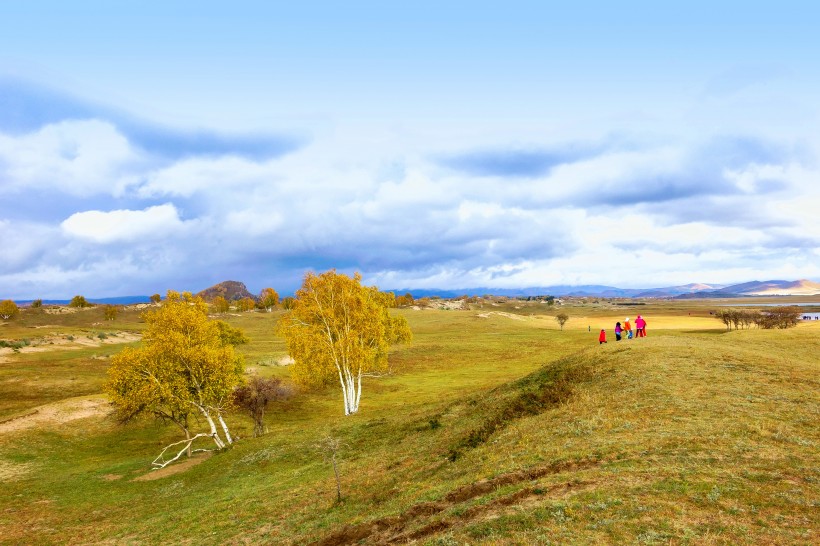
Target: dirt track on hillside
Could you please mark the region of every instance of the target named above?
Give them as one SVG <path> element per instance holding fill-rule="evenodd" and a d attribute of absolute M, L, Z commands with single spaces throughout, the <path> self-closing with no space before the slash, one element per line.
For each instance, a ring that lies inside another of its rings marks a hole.
<path fill-rule="evenodd" d="M 468 507 L 456 518 L 444 516 L 436 518 L 452 507 L 478 497 L 490 494 L 501 487 L 532 481 L 549 475 L 582 470 L 599 466 L 604 461 L 591 458 L 578 461 L 562 462 L 506 474 L 460 487 L 452 491 L 439 501 L 425 502 L 410 506 L 402 515 L 382 518 L 360 524 L 347 526 L 314 543 L 315 546 L 339 546 L 363 543 L 372 544 L 384 544 L 407 543 L 433 535 L 509 506 L 518 505 L 537 498 L 552 498 L 595 486 L 593 481 L 574 480 L 546 486 L 528 486 L 512 494 L 496 498 L 486 503 Z"/>

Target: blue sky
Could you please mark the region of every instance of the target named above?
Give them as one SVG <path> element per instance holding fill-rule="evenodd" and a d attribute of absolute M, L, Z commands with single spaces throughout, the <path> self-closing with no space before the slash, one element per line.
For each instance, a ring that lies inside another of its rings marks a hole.
<path fill-rule="evenodd" d="M 820 54 L 815 26 L 820 10 L 809 2 L 689 2 L 667 7 L 648 2 L 508 3 L 420 2 L 399 6 L 383 2 L 172 2 L 34 2 L 0 5 L 0 238 L 6 259 L 0 261 L 0 297 L 65 297 L 80 293 L 94 297 L 201 289 L 225 279 L 243 280 L 254 293 L 269 285 L 287 293 L 295 288 L 306 270 L 362 271 L 366 281 L 388 289 L 544 286 L 552 284 L 605 284 L 639 288 L 698 282 L 728 283 L 775 278 L 820 280 L 820 103 Z"/>

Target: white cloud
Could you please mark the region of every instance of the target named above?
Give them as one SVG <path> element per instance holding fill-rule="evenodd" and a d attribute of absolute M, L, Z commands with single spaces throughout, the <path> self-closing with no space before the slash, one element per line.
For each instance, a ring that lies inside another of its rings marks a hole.
<path fill-rule="evenodd" d="M 55 189 L 71 195 L 86 196 L 98 193 L 120 194 L 133 179 L 130 170 L 142 159 L 126 139 L 112 124 L 97 120 L 62 121 L 44 126 L 35 132 L 16 137 L 0 134 L 0 173 L 5 179 L 4 187 L 6 191 L 33 188 Z"/>
<path fill-rule="evenodd" d="M 168 166 L 146 174 L 145 181 L 136 188 L 137 196 L 144 197 L 178 196 L 189 197 L 198 193 L 215 196 L 246 190 L 272 183 L 276 179 L 275 162 L 257 162 L 233 156 L 225 156 L 213 158 L 198 157 L 181 160 Z"/>
<path fill-rule="evenodd" d="M 141 210 L 88 211 L 75 213 L 61 223 L 61 227 L 64 233 L 68 236 L 103 244 L 115 242 L 130 242 L 145 238 L 152 239 L 164 239 L 173 235 L 184 227 L 185 223 L 180 219 L 178 211 L 173 204 L 168 203 Z"/>
<path fill-rule="evenodd" d="M 239 235 L 251 236 L 253 237 L 267 235 L 272 235 L 283 223 L 283 218 L 281 214 L 275 211 L 269 210 L 264 210 L 247 209 L 240 211 L 232 211 L 228 213 L 225 219 L 224 227 L 228 230 L 235 232 Z"/>

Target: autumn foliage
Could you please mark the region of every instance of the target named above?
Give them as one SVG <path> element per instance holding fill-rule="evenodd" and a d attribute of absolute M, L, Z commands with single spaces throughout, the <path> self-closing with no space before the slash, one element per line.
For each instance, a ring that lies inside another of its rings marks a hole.
<path fill-rule="evenodd" d="M 272 288 L 266 288 L 261 291 L 259 298 L 259 306 L 269 312 L 279 303 L 279 294 Z"/>
<path fill-rule="evenodd" d="M 174 421 L 190 439 L 191 418 L 196 415 L 202 417 L 209 426 L 209 435 L 220 448 L 232 442 L 228 427 L 224 420 L 224 413 L 230 406 L 234 389 L 242 382 L 243 359 L 235 354 L 233 344 L 247 339 L 240 331 L 207 317 L 207 305 L 200 298 L 169 291 L 165 300 L 159 307 L 145 312 L 142 316 L 147 324 L 141 347 L 125 349 L 113 357 L 106 390 L 123 420 L 147 414 Z M 217 431 L 217 421 L 224 432 L 224 437 Z"/>
<path fill-rule="evenodd" d="M 406 320 L 403 316 L 391 316 L 388 310 L 394 299 L 376 288 L 363 286 L 358 272 L 353 278 L 332 270 L 319 275 L 308 273 L 301 288 L 297 292 L 293 308 L 279 322 L 279 331 L 285 338 L 289 353 L 295 362 L 292 369 L 295 382 L 305 385 L 326 385 L 339 381 L 343 395 L 345 415 L 358 411 L 361 392 L 361 379 L 364 374 L 384 372 L 387 368 L 388 347 L 394 343 L 411 341 L 412 335 Z"/>
<path fill-rule="evenodd" d="M 4 320 L 8 320 L 14 317 L 19 313 L 19 309 L 16 303 L 12 300 L 3 300 L 0 304 L 0 317 Z"/>

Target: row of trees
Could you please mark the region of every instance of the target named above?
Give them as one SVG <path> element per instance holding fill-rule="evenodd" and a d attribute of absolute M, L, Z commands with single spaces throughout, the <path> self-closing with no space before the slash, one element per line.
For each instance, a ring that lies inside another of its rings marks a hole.
<path fill-rule="evenodd" d="M 233 304 L 238 312 L 245 312 L 250 311 L 256 308 L 270 312 L 279 304 L 279 294 L 272 288 L 266 288 L 261 291 L 259 298 L 256 300 L 250 297 L 241 298 L 232 302 L 227 300 L 224 296 L 218 295 L 210 302 L 216 313 L 227 313 Z"/>
<path fill-rule="evenodd" d="M 729 331 L 733 325 L 735 330 L 749 328 L 753 325 L 760 328 L 769 329 L 779 328 L 782 329 L 793 327 L 798 324 L 801 311 L 799 307 L 793 306 L 782 306 L 778 307 L 774 307 L 765 311 L 753 310 L 723 309 L 715 312 L 715 316 L 725 324 Z"/>

